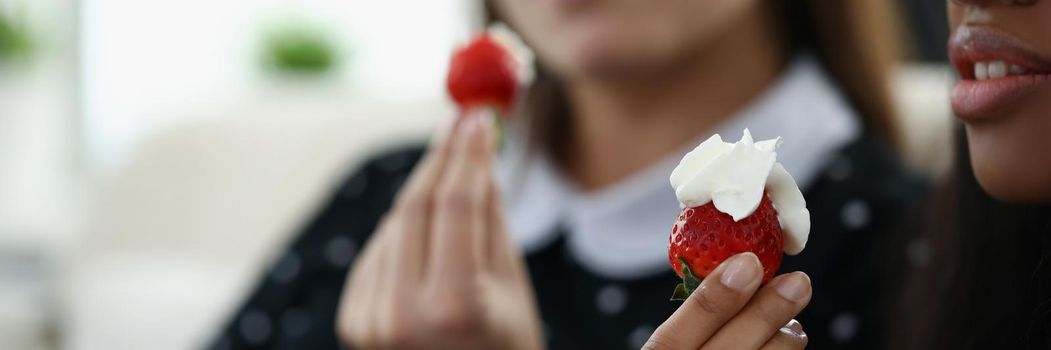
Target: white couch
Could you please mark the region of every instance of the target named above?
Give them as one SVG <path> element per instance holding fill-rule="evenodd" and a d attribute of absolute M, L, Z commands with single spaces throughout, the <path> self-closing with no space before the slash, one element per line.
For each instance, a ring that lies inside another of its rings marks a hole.
<path fill-rule="evenodd" d="M 195 349 L 214 332 L 266 264 L 269 255 L 305 222 L 346 170 L 367 154 L 412 140 L 425 140 L 436 122 L 453 111 L 442 101 L 409 103 L 369 100 L 362 102 L 262 102 L 255 106 L 224 111 L 237 117 L 200 124 L 161 134 L 146 142 L 120 174 L 103 185 L 87 235 L 75 247 L 63 279 L 61 329 L 65 349 Z"/>

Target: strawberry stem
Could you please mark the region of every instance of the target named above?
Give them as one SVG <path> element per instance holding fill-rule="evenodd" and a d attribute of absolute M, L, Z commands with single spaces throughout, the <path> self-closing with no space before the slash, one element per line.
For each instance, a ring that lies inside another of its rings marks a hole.
<path fill-rule="evenodd" d="M 678 258 L 681 263 L 681 268 L 683 275 L 683 283 L 678 284 L 673 292 L 672 301 L 679 301 L 686 300 L 692 292 L 699 287 L 701 280 L 695 276 L 684 258 L 680 256 Z"/>

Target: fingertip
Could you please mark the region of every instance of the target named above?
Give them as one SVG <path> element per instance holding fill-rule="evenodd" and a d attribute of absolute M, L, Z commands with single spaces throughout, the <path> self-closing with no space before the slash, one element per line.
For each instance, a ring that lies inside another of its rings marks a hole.
<path fill-rule="evenodd" d="M 496 143 L 498 140 L 498 132 L 497 115 L 495 110 L 489 108 L 483 118 L 485 127 L 485 144 L 486 148 L 491 154 L 496 148 Z"/>
<path fill-rule="evenodd" d="M 789 346 L 787 348 L 805 348 L 809 341 L 808 335 L 805 332 L 800 322 L 794 319 L 792 319 L 783 327 L 779 329 L 778 334 L 771 339 L 771 343 L 793 344 L 797 345 L 795 347 Z"/>
<path fill-rule="evenodd" d="M 755 266 L 761 268 L 762 266 L 760 261 L 757 255 L 752 252 L 749 251 L 738 254 L 742 257 L 750 260 L 754 265 Z"/>
<path fill-rule="evenodd" d="M 797 303 L 804 303 L 808 302 L 812 294 L 811 280 L 807 274 L 801 271 L 798 271 L 780 276 L 777 280 L 773 282 L 775 291 L 782 297 L 790 301 Z"/>
<path fill-rule="evenodd" d="M 494 136 L 495 120 L 495 111 L 491 108 L 479 108 L 475 114 L 475 126 L 476 140 L 478 140 L 483 151 L 490 151 L 493 149 L 495 140 Z"/>
<path fill-rule="evenodd" d="M 457 132 L 460 138 L 468 138 L 472 136 L 476 131 L 479 125 L 479 121 L 481 118 L 478 110 L 472 110 L 463 116 L 459 124 Z"/>
<path fill-rule="evenodd" d="M 793 335 L 799 337 L 806 337 L 806 334 L 800 322 L 799 323 L 796 319 L 792 319 L 781 329 L 787 331 Z"/>
<path fill-rule="evenodd" d="M 472 110 L 466 117 L 465 124 L 462 128 L 462 141 L 466 150 L 473 157 L 480 158 L 476 160 L 486 163 L 492 158 L 493 151 L 495 147 L 495 116 L 494 111 L 490 108 L 478 108 Z"/>
<path fill-rule="evenodd" d="M 738 254 L 723 262 L 720 267 L 722 269 L 720 278 L 720 282 L 725 286 L 740 293 L 758 285 L 762 274 L 762 267 L 756 255 L 750 252 L 746 252 Z"/>

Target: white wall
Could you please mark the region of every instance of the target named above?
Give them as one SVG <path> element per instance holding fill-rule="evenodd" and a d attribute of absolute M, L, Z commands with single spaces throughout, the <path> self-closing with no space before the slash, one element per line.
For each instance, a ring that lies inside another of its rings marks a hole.
<path fill-rule="evenodd" d="M 303 19 L 327 28 L 349 57 L 338 76 L 324 84 L 349 100 L 394 97 L 408 100 L 441 98 L 445 60 L 453 45 L 466 37 L 473 0 L 183 0 L 82 0 L 81 35 L 83 51 L 81 63 L 84 131 L 89 163 L 105 168 L 121 163 L 145 135 L 196 119 L 216 117 L 206 112 L 234 105 L 251 104 L 265 96 L 272 79 L 260 70 L 258 45 L 266 24 L 290 18 Z"/>

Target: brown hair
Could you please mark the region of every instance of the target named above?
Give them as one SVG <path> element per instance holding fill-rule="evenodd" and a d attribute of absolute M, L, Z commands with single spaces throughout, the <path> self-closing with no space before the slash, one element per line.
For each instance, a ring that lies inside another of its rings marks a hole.
<path fill-rule="evenodd" d="M 894 349 L 1047 349 L 1051 344 L 1051 207 L 1035 205 L 1013 205 L 998 201 L 982 190 L 972 171 L 965 134 L 961 128 L 957 134 L 955 166 L 953 176 L 935 196 L 922 234 L 910 243 L 901 244 L 910 237 L 903 231 L 898 246 L 911 247 L 898 252 L 910 252 L 905 255 L 888 255 L 888 275 L 899 275 L 887 285 L 904 285 L 902 297 L 895 312 L 889 335 Z"/>
<path fill-rule="evenodd" d="M 893 63 L 899 58 L 900 50 L 894 4 L 885 0 L 792 0 L 786 1 L 769 1 L 778 4 L 770 6 L 785 34 L 789 33 L 785 38 L 788 53 L 808 51 L 816 55 L 844 96 L 857 111 L 866 129 L 895 150 L 900 146 L 893 99 L 890 91 Z M 537 77 L 527 96 L 521 112 L 528 115 L 534 143 L 557 148 L 568 133 L 568 106 L 559 79 L 541 65 L 536 64 Z M 499 16 L 492 5 L 486 2 L 486 15 L 489 22 L 498 21 Z"/>

